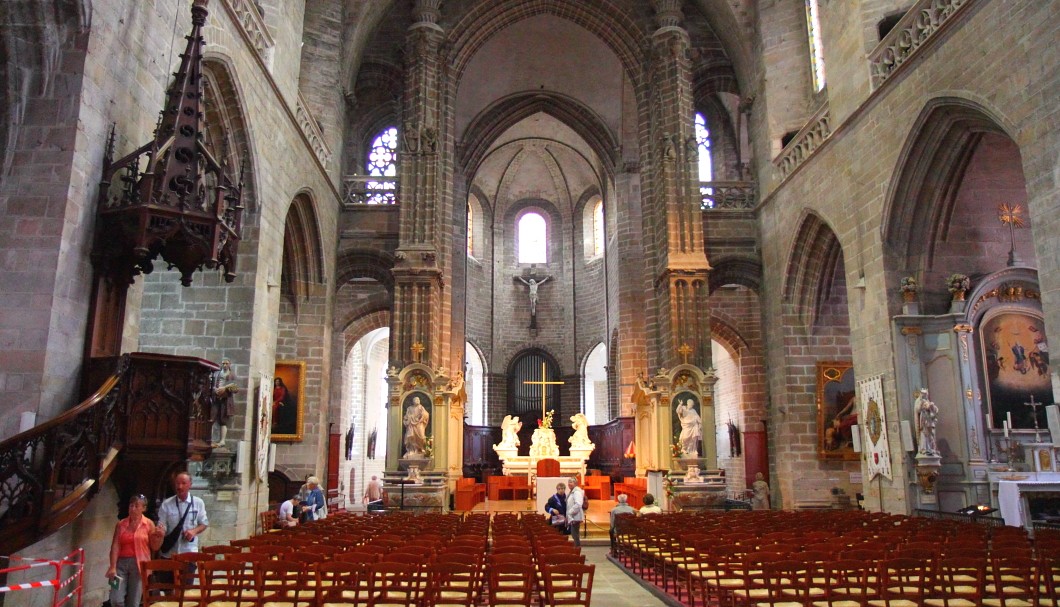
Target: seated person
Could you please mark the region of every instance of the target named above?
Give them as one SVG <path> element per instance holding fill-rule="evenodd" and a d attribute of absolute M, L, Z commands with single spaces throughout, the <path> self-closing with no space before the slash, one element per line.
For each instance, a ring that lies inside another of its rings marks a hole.
<path fill-rule="evenodd" d="M 655 499 L 653 495 L 649 493 L 644 495 L 643 501 L 644 505 L 640 508 L 639 512 L 641 515 L 654 514 L 661 514 L 662 511 L 661 507 L 655 504 Z"/>
<path fill-rule="evenodd" d="M 628 504 L 628 496 L 625 494 L 618 494 L 616 498 L 618 503 L 615 508 L 610 511 L 610 535 L 612 547 L 612 552 L 614 551 L 615 531 L 615 519 L 618 514 L 634 513 L 638 512 Z"/>
<path fill-rule="evenodd" d="M 280 528 L 286 528 L 298 526 L 299 518 L 295 513 L 301 513 L 300 501 L 298 495 L 292 496 L 292 498 L 281 503 L 278 509 L 276 525 Z"/>

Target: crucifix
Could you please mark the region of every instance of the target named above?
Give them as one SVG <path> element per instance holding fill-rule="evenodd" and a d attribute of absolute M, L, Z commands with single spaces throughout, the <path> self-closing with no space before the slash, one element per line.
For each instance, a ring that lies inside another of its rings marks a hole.
<path fill-rule="evenodd" d="M 1017 204 L 1011 206 L 1007 204 L 1001 204 L 998 208 L 999 216 L 998 214 L 999 221 L 1003 224 L 1008 225 L 1010 237 L 1010 250 L 1008 260 L 1008 266 L 1013 266 L 1020 262 L 1015 250 L 1014 231 L 1015 228 L 1023 228 L 1025 224 L 1022 215 L 1023 210 L 1021 205 Z"/>
<path fill-rule="evenodd" d="M 564 381 L 547 381 L 547 372 L 546 363 L 542 361 L 542 376 L 540 381 L 531 381 L 533 380 L 523 381 L 524 385 L 540 385 L 542 392 L 542 429 L 547 413 L 547 402 L 546 397 L 547 391 L 546 387 L 549 385 L 563 385 Z M 535 489 L 534 485 L 531 481 L 532 477 L 531 465 L 528 461 L 527 472 L 527 479 L 528 485 L 531 489 Z M 531 498 L 534 491 L 529 491 L 527 501 L 529 506 L 531 502 Z M 531 457 L 534 452 L 531 451 Z"/>
<path fill-rule="evenodd" d="M 539 297 L 538 292 L 540 286 L 549 280 L 552 276 L 546 276 L 543 278 L 539 278 L 532 276 L 525 278 L 516 275 L 515 279 L 528 286 L 528 294 L 530 302 L 531 316 L 531 328 L 536 328 L 536 309 Z"/>
<path fill-rule="evenodd" d="M 1030 402 L 1023 403 L 1024 405 L 1032 408 L 1032 415 L 1034 423 L 1035 433 L 1035 443 L 1040 443 L 1040 431 L 1038 421 L 1037 412 L 1038 408 L 1044 406 L 1044 403 L 1036 402 L 1033 395 L 1031 395 Z"/>
<path fill-rule="evenodd" d="M 688 358 L 689 354 L 693 351 L 693 348 L 686 343 L 677 350 L 682 355 L 683 359 L 683 364 L 688 364 Z"/>
<path fill-rule="evenodd" d="M 547 408 L 546 395 L 547 393 L 546 386 L 551 385 L 562 385 L 566 382 L 560 381 L 546 381 L 546 363 L 542 362 L 542 377 L 541 381 L 524 381 L 524 385 L 540 385 L 542 388 L 542 420 L 545 419 Z"/>
<path fill-rule="evenodd" d="M 418 363 L 420 362 L 420 358 L 422 354 L 425 350 L 425 346 L 420 342 L 415 342 L 410 348 L 412 352 L 414 357 L 414 361 Z"/>

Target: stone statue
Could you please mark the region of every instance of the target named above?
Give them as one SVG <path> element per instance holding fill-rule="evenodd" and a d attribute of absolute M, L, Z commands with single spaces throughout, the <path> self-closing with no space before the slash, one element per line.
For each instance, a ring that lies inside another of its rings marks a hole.
<path fill-rule="evenodd" d="M 918 455 L 939 455 L 936 440 L 936 431 L 938 412 L 938 408 L 928 397 L 928 389 L 921 389 L 914 404 L 918 436 Z"/>
<path fill-rule="evenodd" d="M 587 431 L 589 424 L 585 415 L 579 412 L 572 416 L 570 418 L 574 432 L 570 439 L 570 446 L 573 448 L 585 448 L 594 446 L 588 436 Z"/>
<path fill-rule="evenodd" d="M 770 488 L 768 483 L 764 480 L 764 476 L 762 472 L 756 473 L 756 479 L 752 485 L 752 510 L 766 510 L 770 509 Z"/>
<path fill-rule="evenodd" d="M 538 287 L 548 281 L 551 277 L 547 276 L 540 280 L 539 281 L 534 278 L 527 280 L 517 275 L 516 279 L 526 284 L 529 288 L 529 295 L 531 310 L 531 316 L 536 316 L 536 308 L 539 296 L 538 293 Z"/>
<path fill-rule="evenodd" d="M 236 382 L 236 378 L 229 358 L 223 358 L 219 370 L 215 375 L 213 385 L 212 412 L 212 419 L 219 427 L 218 441 L 212 443 L 212 448 L 220 448 L 224 446 L 227 434 L 229 420 L 235 412 L 235 396 L 240 390 Z"/>
<path fill-rule="evenodd" d="M 419 396 L 414 396 L 412 405 L 406 411 L 403 422 L 405 427 L 404 446 L 406 451 L 404 455 L 405 458 L 425 458 L 424 450 L 426 446 L 426 432 L 430 415 L 421 403 Z"/>
<path fill-rule="evenodd" d="M 676 412 L 681 423 L 682 429 L 679 438 L 683 457 L 689 457 L 694 458 L 699 457 L 699 446 L 702 435 L 702 421 L 695 407 L 694 399 L 689 399 L 678 405 Z"/>
<path fill-rule="evenodd" d="M 502 433 L 502 442 L 494 447 L 498 449 L 508 449 L 517 448 L 521 443 L 518 434 L 522 427 L 522 423 L 518 416 L 506 415 L 501 425 Z"/>

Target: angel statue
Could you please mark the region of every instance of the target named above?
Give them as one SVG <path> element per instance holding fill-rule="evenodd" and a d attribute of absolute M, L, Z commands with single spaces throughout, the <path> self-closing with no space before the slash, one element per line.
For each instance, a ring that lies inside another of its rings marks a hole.
<path fill-rule="evenodd" d="M 506 415 L 501 425 L 502 433 L 502 440 L 500 444 L 495 447 L 500 448 L 517 448 L 520 444 L 520 440 L 518 434 L 522 427 L 522 423 L 518 416 Z"/>
<path fill-rule="evenodd" d="M 587 432 L 589 424 L 585 415 L 579 412 L 570 417 L 574 431 L 570 439 L 570 444 L 572 448 L 583 448 L 593 446 L 593 444 L 589 438 Z"/>

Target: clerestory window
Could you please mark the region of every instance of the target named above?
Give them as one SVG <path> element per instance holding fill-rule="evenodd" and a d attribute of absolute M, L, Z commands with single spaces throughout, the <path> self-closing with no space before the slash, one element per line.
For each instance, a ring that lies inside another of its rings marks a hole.
<path fill-rule="evenodd" d="M 546 249 L 547 241 L 547 227 L 545 219 L 538 212 L 527 212 L 520 217 L 517 224 L 518 246 L 518 263 L 547 263 Z"/>

